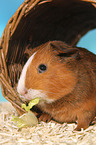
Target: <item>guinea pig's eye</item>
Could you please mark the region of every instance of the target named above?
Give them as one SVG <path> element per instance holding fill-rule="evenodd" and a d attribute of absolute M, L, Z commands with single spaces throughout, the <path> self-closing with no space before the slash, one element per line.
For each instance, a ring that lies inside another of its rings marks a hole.
<path fill-rule="evenodd" d="M 44 64 L 40 64 L 38 68 L 38 72 L 41 73 L 45 72 L 47 70 L 47 66 Z"/>

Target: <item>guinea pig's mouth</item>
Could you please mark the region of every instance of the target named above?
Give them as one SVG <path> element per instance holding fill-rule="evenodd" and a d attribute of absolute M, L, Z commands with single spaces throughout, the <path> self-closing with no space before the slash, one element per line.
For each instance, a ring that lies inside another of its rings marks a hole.
<path fill-rule="evenodd" d="M 28 100 L 29 101 L 38 97 L 40 101 L 47 102 L 45 103 L 49 103 L 53 102 L 53 99 L 49 99 L 47 95 L 44 91 L 41 90 L 29 89 L 25 92 L 28 92 L 23 95 L 24 96 L 20 95 L 20 96 L 21 99 L 25 99 L 27 101 Z"/>

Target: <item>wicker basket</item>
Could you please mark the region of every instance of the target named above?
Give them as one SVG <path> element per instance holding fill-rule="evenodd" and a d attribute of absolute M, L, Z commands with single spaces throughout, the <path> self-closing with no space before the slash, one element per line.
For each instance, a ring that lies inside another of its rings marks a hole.
<path fill-rule="evenodd" d="M 2 93 L 5 98 L 15 107 L 19 114 L 21 114 L 25 112 L 26 111 L 21 108 L 21 105 L 24 101 L 20 99 L 18 94 L 16 91 L 16 86 L 23 66 L 29 57 L 33 48 L 37 46 L 50 40 L 61 40 L 71 45 L 76 45 L 76 44 L 82 36 L 90 30 L 94 28 L 96 28 L 96 0 L 69 0 L 71 1 L 65 0 L 46 0 L 42 1 L 38 0 L 25 0 L 8 22 L 6 27 L 3 33 L 2 37 L 0 41 L 0 77 Z"/>

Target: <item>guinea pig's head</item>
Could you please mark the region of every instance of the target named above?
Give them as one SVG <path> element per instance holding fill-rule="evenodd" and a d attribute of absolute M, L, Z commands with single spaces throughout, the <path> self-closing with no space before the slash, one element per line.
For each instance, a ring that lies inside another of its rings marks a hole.
<path fill-rule="evenodd" d="M 43 45 L 35 52 L 33 54 L 28 60 L 24 66 L 18 83 L 17 90 L 20 95 L 25 97 L 28 101 L 29 100 L 33 99 L 39 96 L 40 100 L 45 101 L 48 103 L 52 102 L 63 97 L 64 96 L 68 94 L 73 90 L 75 85 L 76 85 L 76 76 L 75 76 L 73 71 L 67 66 L 68 62 L 69 62 L 76 59 L 78 57 L 79 53 L 77 48 L 74 48 L 70 47 L 63 42 L 59 41 L 50 41 Z"/>

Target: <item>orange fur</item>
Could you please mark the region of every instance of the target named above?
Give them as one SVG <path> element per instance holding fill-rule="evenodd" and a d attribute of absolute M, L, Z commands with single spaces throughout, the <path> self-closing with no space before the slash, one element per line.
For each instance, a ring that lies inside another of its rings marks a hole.
<path fill-rule="evenodd" d="M 76 80 L 74 74 L 72 74 L 72 71 L 68 70 L 67 66 L 66 68 L 66 62 L 65 64 L 60 62 L 57 57 L 56 59 L 50 50 L 46 49 L 41 49 L 41 50 L 37 52 L 37 54 L 34 58 L 34 59 L 31 64 L 27 71 L 26 80 L 26 88 L 30 88 L 35 89 L 42 90 L 46 92 L 48 96 L 48 98 L 52 98 L 52 99 L 56 100 L 71 92 L 74 87 L 76 84 Z M 37 70 L 39 65 L 39 64 L 43 64 L 41 63 L 49 65 L 48 66 L 48 70 L 44 73 L 40 74 L 39 75 Z M 41 54 L 43 55 L 40 55 Z"/>
<path fill-rule="evenodd" d="M 76 130 L 80 130 L 82 128 L 87 128 L 95 116 L 96 114 L 96 56 L 90 52 L 85 49 L 79 48 L 73 48 L 64 43 L 60 41 L 51 41 L 53 42 L 48 42 L 45 44 L 39 47 L 37 52 L 27 70 L 26 76 L 25 85 L 27 89 L 32 89 L 41 90 L 48 95 L 48 99 L 53 99 L 54 101 L 50 103 L 46 102 L 46 101 L 42 103 L 37 105 L 38 108 L 45 113 L 48 113 L 52 118 L 61 123 L 66 122 L 78 122 Z M 47 70 L 43 73 L 38 74 L 38 66 L 41 64 L 46 64 L 47 66 Z"/>

